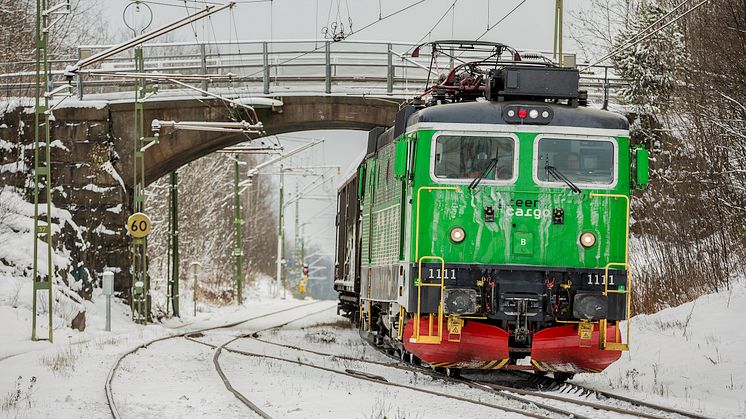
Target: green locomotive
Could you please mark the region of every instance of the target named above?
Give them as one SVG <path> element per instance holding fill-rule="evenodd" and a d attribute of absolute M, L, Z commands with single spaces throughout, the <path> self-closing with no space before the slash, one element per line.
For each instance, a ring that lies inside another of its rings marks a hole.
<path fill-rule="evenodd" d="M 628 120 L 619 114 L 586 107 L 586 93 L 579 90 L 579 71 L 522 60 L 518 52 L 500 43 L 452 41 L 432 43 L 434 54 L 462 49 L 488 51 L 486 59 L 457 66 L 444 79 L 426 91 L 421 100 L 401 108 L 392 127 L 374 129 L 369 133 L 368 152 L 357 172 L 338 190 L 336 290 L 340 293 L 339 311 L 351 317 L 373 342 L 414 361 L 455 372 L 461 369 L 530 369 L 552 373 L 563 380 L 577 372 L 600 372 L 628 349 L 631 279 L 628 255 L 630 190 L 647 185 L 647 150 L 630 146 Z"/>

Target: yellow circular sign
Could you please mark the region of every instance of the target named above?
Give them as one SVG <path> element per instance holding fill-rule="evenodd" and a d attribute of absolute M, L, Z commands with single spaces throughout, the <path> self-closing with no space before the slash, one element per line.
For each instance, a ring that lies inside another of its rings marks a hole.
<path fill-rule="evenodd" d="M 151 220 L 146 214 L 137 212 L 139 213 L 132 214 L 128 219 L 127 223 L 127 227 L 128 231 L 132 237 L 137 238 L 143 238 L 147 236 L 150 232 L 151 228 Z"/>

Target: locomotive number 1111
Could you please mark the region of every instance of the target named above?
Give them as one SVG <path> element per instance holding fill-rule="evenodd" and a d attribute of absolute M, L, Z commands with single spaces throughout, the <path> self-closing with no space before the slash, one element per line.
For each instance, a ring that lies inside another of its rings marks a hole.
<path fill-rule="evenodd" d="M 605 283 L 605 280 L 604 275 L 594 274 L 587 274 L 588 280 L 588 285 L 600 285 Z M 609 281 L 608 285 L 615 285 L 614 282 L 614 275 L 612 274 L 613 275 L 609 275 Z M 595 278 L 595 283 L 594 281 Z"/>
<path fill-rule="evenodd" d="M 444 271 L 445 275 L 445 277 L 443 278 L 441 273 L 441 269 L 429 269 L 429 274 L 428 279 L 453 279 L 454 281 L 456 278 L 456 274 L 455 276 L 456 269 L 450 269 L 446 268 Z"/>

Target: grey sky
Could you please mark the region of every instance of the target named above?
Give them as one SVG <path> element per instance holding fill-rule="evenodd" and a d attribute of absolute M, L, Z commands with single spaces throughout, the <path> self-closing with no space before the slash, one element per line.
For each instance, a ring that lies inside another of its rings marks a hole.
<path fill-rule="evenodd" d="M 194 39 L 196 31 L 199 40 L 219 39 L 223 40 L 240 38 L 248 40 L 269 39 L 310 39 L 323 37 L 321 30 L 336 18 L 339 4 L 339 15 L 347 28 L 349 16 L 356 31 L 377 20 L 380 15 L 385 16 L 417 2 L 414 0 L 332 0 L 277 0 L 257 3 L 239 1 L 234 10 L 221 12 L 204 21 L 180 30 L 173 35 L 176 40 Z M 357 40 L 383 40 L 413 42 L 425 37 L 438 20 L 447 14 L 431 34 L 432 39 L 456 38 L 473 40 L 524 0 L 458 0 L 451 12 L 446 13 L 454 0 L 427 0 L 399 14 L 374 24 L 353 36 Z M 554 0 L 526 0 L 519 8 L 485 36 L 485 40 L 507 43 L 519 49 L 552 50 Z M 187 14 L 182 0 L 152 0 L 158 3 L 171 4 L 171 6 L 151 4 L 154 14 L 153 27 L 164 24 Z M 115 32 L 124 27 L 122 23 L 122 12 L 129 2 L 124 0 L 106 0 L 106 12 L 111 29 Z M 566 1 L 566 14 L 578 7 L 580 1 Z M 186 5 L 201 7 L 205 4 L 202 0 L 188 0 Z"/>
<path fill-rule="evenodd" d="M 414 42 L 435 39 L 475 39 L 520 4 L 518 8 L 485 36 L 484 40 L 504 42 L 521 50 L 551 51 L 553 39 L 554 0 L 516 0 L 428 0 L 394 16 L 378 22 L 361 31 L 362 27 L 414 3 L 418 0 L 346 0 L 276 0 L 269 2 L 239 1 L 234 10 L 221 12 L 207 19 L 181 29 L 169 36 L 169 40 L 180 41 L 242 40 L 323 39 L 322 29 L 336 20 L 338 9 L 340 19 L 347 29 L 351 18 L 354 34 L 351 39 L 361 40 Z M 325 146 L 294 160 L 291 164 L 341 164 L 343 173 L 365 146 L 366 133 L 353 131 L 317 131 L 297 134 L 301 136 L 326 139 Z M 301 223 L 310 222 L 305 228 L 307 238 L 331 252 L 334 242 L 334 218 L 335 204 L 333 200 L 328 202 L 304 201 L 300 215 Z M 157 4 L 151 4 L 154 15 L 152 29 L 186 15 L 185 1 L 177 0 L 154 0 Z M 105 0 L 105 12 L 111 33 L 120 34 L 126 30 L 122 20 L 123 12 L 129 1 L 119 0 Z M 294 192 L 296 183 L 307 185 L 311 180 L 307 178 L 288 177 L 286 184 L 288 193 Z M 294 237 L 294 210 L 289 208 L 286 226 L 288 237 Z M 566 14 L 578 5 L 579 1 L 566 1 Z M 204 7 L 205 1 L 188 0 L 187 6 Z M 335 184 L 318 193 L 334 194 L 339 178 Z M 288 150 L 300 143 L 288 138 L 284 142 Z M 575 49 L 570 38 L 565 36 L 566 50 Z M 137 17 L 131 13 L 130 22 Z"/>

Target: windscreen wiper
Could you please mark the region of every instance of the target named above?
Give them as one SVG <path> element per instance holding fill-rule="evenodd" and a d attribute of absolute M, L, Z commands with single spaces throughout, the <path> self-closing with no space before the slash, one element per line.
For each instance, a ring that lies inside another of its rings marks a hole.
<path fill-rule="evenodd" d="M 497 157 L 492 159 L 491 159 L 489 164 L 482 173 L 472 180 L 472 181 L 469 186 L 469 189 L 475 189 L 479 184 L 493 168 L 497 165 L 498 161 Z"/>
<path fill-rule="evenodd" d="M 550 175 L 557 180 L 560 180 L 567 184 L 574 193 L 579 194 L 581 193 L 581 189 L 571 181 L 554 166 L 547 165 L 545 168 Z"/>

